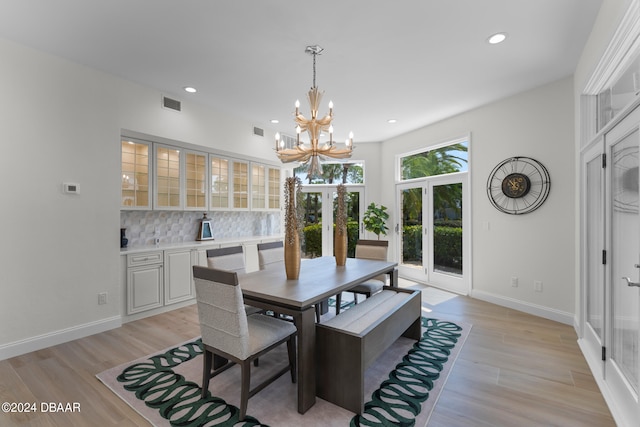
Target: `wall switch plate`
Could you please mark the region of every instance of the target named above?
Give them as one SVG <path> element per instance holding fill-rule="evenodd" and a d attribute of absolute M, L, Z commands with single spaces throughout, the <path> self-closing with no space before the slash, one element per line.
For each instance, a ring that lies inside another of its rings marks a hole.
<path fill-rule="evenodd" d="M 511 286 L 514 287 L 518 287 L 518 277 L 511 277 Z"/>
<path fill-rule="evenodd" d="M 98 294 L 98 304 L 101 305 L 107 304 L 107 293 L 105 292 Z"/>
<path fill-rule="evenodd" d="M 543 290 L 543 285 L 542 281 L 534 281 L 534 288 L 535 292 L 542 292 Z"/>

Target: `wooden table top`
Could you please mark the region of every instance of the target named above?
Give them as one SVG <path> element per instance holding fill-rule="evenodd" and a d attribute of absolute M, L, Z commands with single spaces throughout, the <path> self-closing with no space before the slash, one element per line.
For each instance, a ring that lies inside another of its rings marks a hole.
<path fill-rule="evenodd" d="M 303 309 L 349 289 L 363 281 L 391 271 L 398 265 L 394 262 L 351 258 L 347 258 L 346 266 L 336 266 L 334 257 L 320 257 L 301 261 L 300 273 L 298 280 L 287 280 L 284 264 L 272 264 L 266 269 L 245 274 L 239 274 L 238 279 L 244 295 L 250 299 L 262 300 L 298 310 Z"/>

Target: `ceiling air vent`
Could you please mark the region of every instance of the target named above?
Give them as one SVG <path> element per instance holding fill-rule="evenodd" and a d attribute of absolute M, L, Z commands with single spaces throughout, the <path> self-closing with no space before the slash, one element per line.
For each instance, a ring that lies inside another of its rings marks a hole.
<path fill-rule="evenodd" d="M 177 111 L 181 111 L 181 102 L 177 100 L 166 97 L 163 96 L 163 107 Z"/>
<path fill-rule="evenodd" d="M 253 134 L 257 136 L 263 137 L 264 135 L 264 129 L 259 128 L 254 126 L 253 129 Z"/>

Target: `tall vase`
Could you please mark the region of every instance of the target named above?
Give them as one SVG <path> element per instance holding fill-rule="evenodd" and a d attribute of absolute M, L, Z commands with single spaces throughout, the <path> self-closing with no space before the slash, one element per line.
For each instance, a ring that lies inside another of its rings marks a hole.
<path fill-rule="evenodd" d="M 334 245 L 334 249 L 336 264 L 338 266 L 343 266 L 346 264 L 347 252 L 348 248 L 347 233 L 346 229 L 339 229 L 337 226 L 335 230 Z"/>
<path fill-rule="evenodd" d="M 287 279 L 292 280 L 298 279 L 300 270 L 301 255 L 300 246 L 300 236 L 298 228 L 298 221 L 296 209 L 296 195 L 299 182 L 299 178 L 290 177 L 285 179 L 285 229 L 284 252 L 284 262 Z"/>
<path fill-rule="evenodd" d="M 290 236 L 288 231 L 286 232 L 284 246 L 284 259 L 286 275 L 287 279 L 292 280 L 298 279 L 300 270 L 301 257 L 299 236 L 297 232 Z"/>

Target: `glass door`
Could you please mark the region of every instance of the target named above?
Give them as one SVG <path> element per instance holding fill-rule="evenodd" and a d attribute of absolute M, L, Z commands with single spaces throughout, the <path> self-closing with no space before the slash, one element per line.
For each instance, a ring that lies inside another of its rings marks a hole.
<path fill-rule="evenodd" d="M 426 257 L 424 250 L 427 246 L 425 229 L 422 219 L 427 217 L 424 213 L 425 205 L 424 196 L 426 192 L 426 182 L 422 182 L 398 184 L 397 189 L 397 207 L 399 211 L 397 215 L 399 222 L 396 226 L 396 232 L 398 236 L 399 253 L 398 273 L 403 277 L 423 282 L 427 282 L 427 276 L 424 261 Z"/>
<path fill-rule="evenodd" d="M 310 258 L 321 256 L 333 256 L 333 246 L 337 194 L 335 185 L 314 185 L 312 186 L 303 186 L 303 203 L 305 211 L 304 239 L 303 248 L 303 257 Z M 347 204 L 348 252 L 348 257 L 353 257 L 355 253 L 355 243 L 359 237 L 362 227 L 361 216 L 364 211 L 364 189 L 359 186 L 347 186 L 347 193 L 346 198 Z"/>
<path fill-rule="evenodd" d="M 637 109 L 605 135 L 605 148 L 609 158 L 607 177 L 608 184 L 606 229 L 609 237 L 608 241 L 610 257 L 606 286 L 608 294 L 610 311 L 608 333 L 605 339 L 607 351 L 605 365 L 605 379 L 622 411 L 632 419 L 637 419 L 640 415 L 639 390 L 640 352 L 639 348 L 640 326 L 640 289 L 637 285 L 640 280 L 640 239 L 639 190 L 640 184 L 639 163 L 640 132 L 638 128 L 640 121 L 640 109 Z"/>
<path fill-rule="evenodd" d="M 396 226 L 399 260 L 398 272 L 401 277 L 425 283 L 458 293 L 467 294 L 469 290 L 469 259 L 470 247 L 467 237 L 468 221 L 463 214 L 465 208 L 468 204 L 467 173 L 436 176 L 397 185 L 397 217 L 399 221 Z"/>
<path fill-rule="evenodd" d="M 463 213 L 467 206 L 464 199 L 466 188 L 458 175 L 451 174 L 428 179 L 427 193 L 429 211 L 427 240 L 429 256 L 427 265 L 430 282 L 451 291 L 464 294 L 468 294 L 468 284 L 466 270 L 467 261 L 466 251 L 468 243 L 464 232 L 465 227 Z"/>
<path fill-rule="evenodd" d="M 580 343 L 584 352 L 590 354 L 590 359 L 595 361 L 603 359 L 604 337 L 606 329 L 605 278 L 605 267 L 603 263 L 604 235 L 604 218 L 605 214 L 604 203 L 604 191 L 603 144 L 601 139 L 594 147 L 583 154 L 583 209 L 583 232 L 582 257 L 583 261 L 582 272 L 585 282 L 582 294 L 582 302 L 583 318 L 582 335 Z M 602 376 L 605 365 L 601 362 L 592 367 Z"/>

